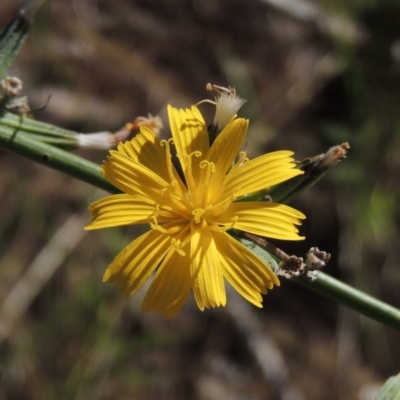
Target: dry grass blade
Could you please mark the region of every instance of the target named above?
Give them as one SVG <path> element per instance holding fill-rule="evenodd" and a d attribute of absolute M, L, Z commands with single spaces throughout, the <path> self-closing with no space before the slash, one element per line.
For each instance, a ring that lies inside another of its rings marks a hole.
<path fill-rule="evenodd" d="M 26 271 L 10 292 L 1 306 L 0 313 L 0 342 L 8 338 L 12 332 L 15 325 L 24 314 L 32 302 L 44 286 L 62 264 L 64 260 L 70 253 L 75 246 L 79 243 L 86 233 L 83 229 L 84 224 L 82 218 L 77 216 L 71 216 L 59 229 L 44 248 L 38 254 Z"/>

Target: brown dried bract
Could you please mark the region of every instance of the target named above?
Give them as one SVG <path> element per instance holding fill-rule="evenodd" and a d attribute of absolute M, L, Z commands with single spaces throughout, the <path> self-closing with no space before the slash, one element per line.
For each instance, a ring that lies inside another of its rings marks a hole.
<path fill-rule="evenodd" d="M 161 118 L 157 116 L 153 116 L 153 115 L 149 113 L 147 117 L 139 116 L 132 121 L 132 122 L 125 124 L 124 128 L 123 129 L 133 133 L 139 130 L 141 126 L 145 126 L 152 130 L 155 135 L 158 136 L 160 132 L 163 128 L 163 124 Z"/>
<path fill-rule="evenodd" d="M 282 261 L 281 261 L 279 265 L 280 269 L 278 274 L 288 279 L 293 279 L 298 277 L 306 272 L 306 266 L 303 261 L 303 258 L 292 255 L 293 256 L 289 256 L 286 260 Z"/>
<path fill-rule="evenodd" d="M 325 167 L 329 167 L 333 166 L 337 164 L 346 157 L 347 152 L 350 148 L 350 147 L 349 143 L 345 142 L 340 145 L 337 145 L 330 148 L 326 153 L 322 155 L 320 162 L 321 162 L 321 166 Z"/>

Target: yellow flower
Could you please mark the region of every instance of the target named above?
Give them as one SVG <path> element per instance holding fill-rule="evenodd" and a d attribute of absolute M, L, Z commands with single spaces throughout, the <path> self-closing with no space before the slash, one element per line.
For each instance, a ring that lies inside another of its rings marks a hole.
<path fill-rule="evenodd" d="M 119 145 L 117 151 L 111 151 L 102 168 L 103 175 L 125 194 L 112 195 L 95 202 L 89 207 L 94 221 L 85 229 L 95 229 L 125 225 L 149 223 L 152 229 L 129 244 L 114 260 L 105 272 L 104 279 L 116 284 L 125 296 L 134 294 L 155 271 L 155 276 L 144 299 L 142 311 L 154 310 L 168 317 L 175 315 L 182 307 L 192 288 L 197 305 L 201 309 L 226 305 L 225 278 L 245 299 L 261 308 L 262 296 L 275 285 L 279 285 L 279 280 L 267 265 L 249 250 L 226 232 L 232 228 L 272 238 L 288 240 L 300 240 L 296 226 L 305 215 L 293 208 L 271 202 L 234 202 L 247 194 L 265 189 L 302 173 L 294 165 L 291 151 L 279 151 L 261 156 L 249 161 L 242 152 L 238 161 L 234 161 L 242 145 L 248 126 L 248 120 L 233 117 L 216 138 L 211 147 L 206 125 L 198 109 L 194 107 L 184 110 L 168 107 L 172 138 L 161 142 L 147 126 L 132 140 Z M 171 151 L 173 144 L 183 172 L 183 179 L 173 165 Z"/>

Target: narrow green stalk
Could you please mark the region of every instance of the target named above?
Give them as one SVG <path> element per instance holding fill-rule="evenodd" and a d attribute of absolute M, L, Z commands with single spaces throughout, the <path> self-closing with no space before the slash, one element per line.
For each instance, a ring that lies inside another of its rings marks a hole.
<path fill-rule="evenodd" d="M 0 126 L 11 128 L 15 131 L 26 134 L 30 138 L 40 142 L 45 143 L 67 150 L 77 149 L 79 145 L 76 132 L 60 128 L 56 126 L 38 121 L 31 118 L 25 117 L 8 112 L 2 112 L 0 115 Z"/>
<path fill-rule="evenodd" d="M 37 141 L 15 128 L 0 125 L 0 146 L 14 152 L 22 155 L 41 164 L 45 165 L 103 189 L 112 193 L 120 192 L 102 176 L 99 165 L 84 159 L 80 157 L 50 145 Z"/>
<path fill-rule="evenodd" d="M 303 277 L 298 278 L 296 282 L 328 298 L 355 310 L 364 315 L 388 326 L 392 328 L 400 331 L 400 310 L 381 301 L 342 282 L 318 270 L 315 281 L 311 281 Z"/>
<path fill-rule="evenodd" d="M 77 142 L 75 138 L 76 134 L 74 131 L 63 129 L 56 126 L 41 122 L 31 118 L 23 117 L 9 112 L 5 112 L 0 115 L 0 125 L 2 125 L 22 131 L 32 135 L 38 135 L 48 137 L 69 139 L 74 146 L 77 147 Z"/>
<path fill-rule="evenodd" d="M 322 295 L 348 307 L 366 316 L 384 324 L 392 328 L 400 331 L 400 310 L 381 301 L 342 282 L 318 270 L 306 272 L 313 280 L 308 279 L 302 276 L 291 280 L 297 282 L 310 289 Z M 258 252 L 256 254 L 273 268 L 275 273 L 279 273 L 267 259 L 272 256 L 284 263 L 293 258 L 260 236 L 242 232 L 241 235 L 241 240 L 243 244 L 250 248 L 246 243 L 249 241 L 256 245 L 266 253 Z M 305 268 L 307 268 L 302 259 L 295 257 Z M 280 263 L 279 268 L 283 268 Z M 242 239 L 246 239 L 244 243 Z"/>
<path fill-rule="evenodd" d="M 0 125 L 0 147 L 2 147 L 72 176 L 112 193 L 120 192 L 105 179 L 100 172 L 100 166 L 75 155 L 46 144 L 38 142 L 16 128 L 8 126 Z M 316 280 L 312 282 L 300 277 L 296 281 L 314 291 L 341 304 L 345 305 L 362 314 L 395 329 L 400 331 L 400 310 L 393 307 L 331 277 L 319 271 Z M 260 246 L 258 242 L 255 243 Z"/>

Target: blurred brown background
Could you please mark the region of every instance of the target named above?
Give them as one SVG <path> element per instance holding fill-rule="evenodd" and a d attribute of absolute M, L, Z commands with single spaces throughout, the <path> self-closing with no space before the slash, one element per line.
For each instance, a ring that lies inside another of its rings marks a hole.
<path fill-rule="evenodd" d="M 159 114 L 166 124 L 165 104 L 185 107 L 210 96 L 204 89 L 207 82 L 234 87 L 247 101 L 239 114 L 250 119 L 248 152 L 250 156 L 277 149 L 293 149 L 298 159 L 318 154 L 346 140 L 352 145 L 347 159 L 292 204 L 308 215 L 301 231 L 308 237 L 304 243 L 278 243 L 286 252 L 301 255 L 314 245 L 333 254 L 326 272 L 400 308 L 399 229 L 400 117 L 400 4 L 396 1 L 366 0 L 278 0 L 146 0 L 54 0 L 45 2 L 35 17 L 30 36 L 10 73 L 22 78 L 32 108 L 41 107 L 52 94 L 48 107 L 35 113 L 35 118 L 80 132 L 115 131 L 138 115 Z M 400 371 L 400 334 L 287 281 L 265 297 L 263 310 L 257 310 L 230 293 L 228 308 L 199 312 L 191 299 L 177 318 L 168 321 L 156 314 L 139 314 L 144 291 L 125 301 L 112 285 L 102 283 L 102 274 L 113 257 L 139 232 L 134 229 L 115 229 L 86 233 L 81 228 L 89 222 L 87 204 L 105 194 L 91 186 L 4 151 L 0 151 L 0 375 L 0 400 L 76 399 L 239 400 L 277 399 L 288 400 L 370 400 L 387 377 Z M 2 26 L 9 22 L 23 2 L 12 0 L 1 0 L 0 21 Z M 100 163 L 105 152 L 77 151 L 81 155 Z M 214 108 L 206 104 L 200 107 L 210 119 Z"/>

